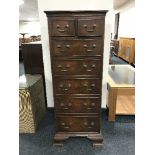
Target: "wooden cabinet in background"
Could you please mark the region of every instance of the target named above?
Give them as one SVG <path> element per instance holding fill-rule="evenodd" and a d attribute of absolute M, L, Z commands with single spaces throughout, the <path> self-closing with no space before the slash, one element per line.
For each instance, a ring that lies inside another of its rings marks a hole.
<path fill-rule="evenodd" d="M 45 83 L 44 67 L 43 62 L 42 44 L 39 40 L 38 42 L 24 43 L 23 43 L 21 47 L 22 49 L 22 53 L 24 65 L 25 74 L 41 74 L 43 78 L 44 89 L 45 103 L 47 108 L 46 92 Z"/>
<path fill-rule="evenodd" d="M 133 64 L 134 63 L 135 55 L 135 38 L 128 38 L 120 37 L 119 42 L 119 49 L 118 56 L 126 61 L 130 64 Z"/>

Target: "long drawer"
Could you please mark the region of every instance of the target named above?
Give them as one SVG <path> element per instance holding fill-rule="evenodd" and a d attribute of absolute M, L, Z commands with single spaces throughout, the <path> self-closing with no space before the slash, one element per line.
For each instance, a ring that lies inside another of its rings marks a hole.
<path fill-rule="evenodd" d="M 85 79 L 85 78 L 67 79 L 55 78 L 53 85 L 54 83 L 54 90 L 55 94 L 101 94 L 101 79 L 97 78 L 89 78 Z"/>
<path fill-rule="evenodd" d="M 73 117 L 69 116 L 57 116 L 56 119 L 57 123 L 56 124 L 56 130 L 60 132 L 67 132 L 65 131 L 72 132 L 99 132 L 100 128 L 100 120 L 98 116 L 93 116 L 95 117 L 89 116 L 71 116 Z"/>
<path fill-rule="evenodd" d="M 67 59 L 63 60 L 54 60 L 53 63 L 53 71 L 54 75 L 95 75 L 100 76 L 102 74 L 101 70 L 102 64 L 100 59 L 75 59 L 73 60 Z"/>
<path fill-rule="evenodd" d="M 64 95 L 60 96 L 55 96 L 55 109 L 57 113 L 99 113 L 100 111 L 101 98 L 99 97 L 76 97 L 68 95 Z"/>
<path fill-rule="evenodd" d="M 51 40 L 52 47 L 51 48 L 52 53 L 50 53 L 54 56 L 101 56 L 103 52 L 102 49 L 102 42 L 101 38 L 87 39 L 69 39 L 65 38 L 65 39 L 60 38 L 62 39 L 57 39 Z"/>

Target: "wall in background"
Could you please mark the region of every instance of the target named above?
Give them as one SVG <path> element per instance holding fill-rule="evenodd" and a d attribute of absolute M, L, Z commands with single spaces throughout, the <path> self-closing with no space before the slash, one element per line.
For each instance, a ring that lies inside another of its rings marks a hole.
<path fill-rule="evenodd" d="M 118 33 L 118 37 L 129 37 L 133 38 L 131 37 L 135 38 L 135 22 L 136 24 L 135 17 L 135 7 L 131 7 L 133 8 L 130 8 L 122 12 L 120 12 L 119 26 Z"/>
<path fill-rule="evenodd" d="M 135 2 L 136 1 L 133 0 L 129 1 L 119 8 L 116 8 L 118 9 L 114 11 L 115 15 L 116 13 L 120 13 L 119 26 L 118 33 L 118 37 L 133 37 L 134 39 L 135 35 L 135 22 L 136 24 L 135 19 Z"/>
<path fill-rule="evenodd" d="M 20 21 L 19 24 L 19 33 L 27 33 L 29 34 L 25 35 L 25 37 L 29 37 L 33 35 L 40 35 L 41 34 L 40 29 L 40 22 L 38 21 L 30 21 L 24 22 L 26 21 Z M 22 37 L 20 34 L 19 37 Z"/>
<path fill-rule="evenodd" d="M 105 30 L 105 38 L 104 45 L 105 43 L 104 52 L 104 58 L 103 62 L 104 62 L 103 72 L 104 76 L 103 81 L 103 86 L 102 103 L 102 107 L 106 107 L 107 91 L 106 75 L 107 75 L 109 61 L 110 41 L 110 34 L 112 30 L 113 26 L 113 15 L 112 11 L 113 7 L 113 0 L 90 0 L 88 1 L 80 0 L 38 0 L 38 5 L 40 22 L 41 30 L 42 41 L 43 55 L 44 66 L 45 76 L 46 85 L 47 97 L 47 101 L 48 107 L 52 107 L 54 106 L 53 101 L 53 91 L 52 84 L 51 65 L 50 56 L 49 43 L 48 32 L 47 19 L 46 14 L 43 12 L 49 10 L 109 10 L 106 17 Z"/>

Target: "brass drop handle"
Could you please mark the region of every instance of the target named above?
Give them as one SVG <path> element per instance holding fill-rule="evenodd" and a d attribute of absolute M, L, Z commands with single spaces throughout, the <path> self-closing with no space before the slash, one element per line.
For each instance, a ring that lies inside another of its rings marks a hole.
<path fill-rule="evenodd" d="M 66 124 L 63 122 L 60 124 L 63 126 Z"/>
<path fill-rule="evenodd" d="M 68 44 L 67 43 L 66 48 L 70 48 L 70 45 Z"/>
<path fill-rule="evenodd" d="M 87 87 L 89 85 L 86 83 L 84 83 L 83 86 Z"/>
<path fill-rule="evenodd" d="M 88 110 L 91 110 L 93 108 L 88 107 L 84 107 Z M 85 101 L 83 104 L 84 106 L 88 106 L 88 105 Z"/>
<path fill-rule="evenodd" d="M 96 46 L 96 44 L 95 44 L 92 45 L 94 49 Z"/>
<path fill-rule="evenodd" d="M 63 88 L 63 84 L 60 84 L 59 87 L 62 88 Z"/>
<path fill-rule="evenodd" d="M 72 106 L 72 103 L 68 103 L 68 105 L 67 106 L 69 107 L 64 107 L 65 106 L 64 103 L 61 103 L 60 106 L 64 108 L 62 109 L 67 110 L 70 108 L 67 108 Z"/>
<path fill-rule="evenodd" d="M 94 29 L 90 29 L 88 30 L 87 28 L 87 32 L 94 32 Z"/>
<path fill-rule="evenodd" d="M 88 52 L 92 52 L 94 50 L 87 49 L 86 51 Z M 84 48 L 88 48 L 88 45 L 86 44 L 83 45 Z"/>
<path fill-rule="evenodd" d="M 95 68 L 96 66 L 96 64 L 92 64 L 92 68 Z"/>
<path fill-rule="evenodd" d="M 87 106 L 87 103 L 85 102 L 82 104 L 85 106 Z"/>
<path fill-rule="evenodd" d="M 62 68 L 62 65 L 60 64 L 56 67 L 61 68 Z"/>
<path fill-rule="evenodd" d="M 86 71 L 91 72 L 92 70 L 91 69 L 87 69 Z"/>
<path fill-rule="evenodd" d="M 61 72 L 67 72 L 67 70 L 66 69 L 62 69 Z"/>
<path fill-rule="evenodd" d="M 68 83 L 68 87 L 71 87 L 71 85 L 72 84 Z"/>
<path fill-rule="evenodd" d="M 57 28 L 59 32 L 64 33 L 62 32 L 66 32 L 69 27 L 68 23 L 67 25 L 65 25 L 64 29 L 59 29 L 60 27 L 60 25 L 56 25 Z"/>
<path fill-rule="evenodd" d="M 63 108 L 64 104 L 65 103 L 60 103 L 60 107 L 61 105 Z"/>
<path fill-rule="evenodd" d="M 92 110 L 92 108 L 91 107 L 87 107 L 87 110 Z"/>
<path fill-rule="evenodd" d="M 68 28 L 69 28 L 69 25 L 68 24 L 63 27 Z M 60 25 L 56 25 L 57 29 L 60 28 Z"/>
<path fill-rule="evenodd" d="M 96 124 L 93 122 L 91 122 L 91 126 L 94 126 Z"/>
<path fill-rule="evenodd" d="M 95 28 L 96 28 L 96 24 L 95 23 L 92 27 L 92 29 L 87 29 L 88 26 L 85 24 L 83 26 L 86 30 L 88 32 L 94 32 Z"/>
<path fill-rule="evenodd" d="M 65 86 L 62 84 L 61 85 L 60 83 L 59 88 L 62 88 L 62 90 L 63 90 L 67 91 L 68 89 L 67 88 L 63 88 Z"/>
<path fill-rule="evenodd" d="M 87 25 L 83 25 L 84 28 L 87 28 Z"/>
<path fill-rule="evenodd" d="M 95 106 L 95 103 L 91 103 L 91 106 Z"/>
<path fill-rule="evenodd" d="M 89 88 L 86 90 L 90 91 L 93 89 Z"/>
<path fill-rule="evenodd" d="M 62 88 L 62 90 L 66 91 L 70 90 L 68 88 L 72 87 L 71 86 L 71 84 L 69 82 L 68 85 L 65 87 L 69 87 L 67 88 L 63 88 L 63 84 L 61 87 L 60 85 L 58 86 Z"/>
<path fill-rule="evenodd" d="M 84 125 L 87 126 L 89 124 L 86 122 L 84 122 Z"/>
<path fill-rule="evenodd" d="M 93 50 L 88 49 L 85 51 L 89 52 L 93 52 Z"/>
<path fill-rule="evenodd" d="M 66 123 L 63 122 L 60 124 L 64 127 L 62 128 L 69 129 L 72 124 L 72 122 Z M 70 124 L 68 125 L 65 124 Z"/>
<path fill-rule="evenodd" d="M 96 123 L 92 122 L 91 121 L 90 126 L 86 127 L 89 129 L 92 128 L 95 124 Z"/>
<path fill-rule="evenodd" d="M 61 90 L 68 91 L 68 90 L 69 89 L 65 88 Z"/>
<path fill-rule="evenodd" d="M 70 68 L 71 67 L 68 63 L 66 66 L 66 68 Z"/>
<path fill-rule="evenodd" d="M 88 45 L 86 44 L 83 45 L 84 48 L 88 48 Z"/>
<path fill-rule="evenodd" d="M 58 45 L 55 47 L 60 48 L 61 48 L 61 45 Z"/>
<path fill-rule="evenodd" d="M 92 87 L 95 87 L 95 84 L 91 84 Z"/>
<path fill-rule="evenodd" d="M 66 110 L 70 109 L 67 107 L 62 108 L 65 110 Z"/>
<path fill-rule="evenodd" d="M 68 103 L 69 108 L 71 105 L 72 107 L 72 103 Z"/>
<path fill-rule="evenodd" d="M 61 72 L 67 72 L 69 70 L 65 69 L 61 69 Z M 66 68 L 70 68 L 70 65 L 68 64 L 64 67 Z M 62 68 L 62 65 L 60 64 L 56 67 L 61 68 Z"/>
<path fill-rule="evenodd" d="M 64 126 L 67 124 L 63 122 L 60 124 L 64 127 L 63 128 L 67 129 L 71 127 L 68 126 Z"/>
<path fill-rule="evenodd" d="M 68 28 L 69 28 L 69 27 L 68 23 L 65 27 Z"/>
<path fill-rule="evenodd" d="M 87 68 L 87 65 L 85 64 L 82 65 L 84 66 L 82 67 Z"/>

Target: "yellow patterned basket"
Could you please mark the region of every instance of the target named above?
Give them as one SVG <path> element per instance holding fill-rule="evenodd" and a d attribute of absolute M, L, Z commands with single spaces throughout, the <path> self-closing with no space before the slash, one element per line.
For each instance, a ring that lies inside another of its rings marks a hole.
<path fill-rule="evenodd" d="M 38 125 L 40 121 L 41 121 L 45 114 L 45 102 L 43 84 L 42 77 L 37 75 L 26 75 L 27 82 L 32 82 L 25 86 L 26 87 L 19 88 L 19 133 L 35 133 Z M 32 81 L 27 81 L 30 80 Z M 32 80 L 33 78 L 33 82 Z"/>

